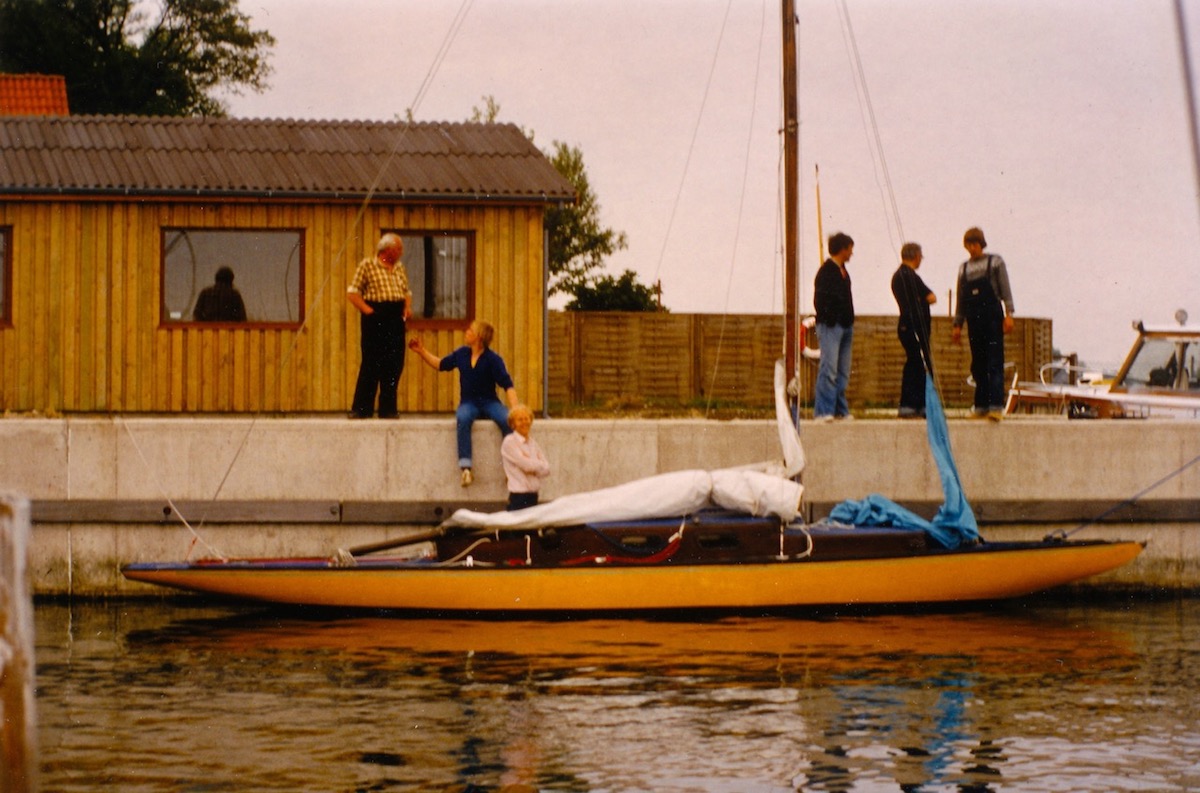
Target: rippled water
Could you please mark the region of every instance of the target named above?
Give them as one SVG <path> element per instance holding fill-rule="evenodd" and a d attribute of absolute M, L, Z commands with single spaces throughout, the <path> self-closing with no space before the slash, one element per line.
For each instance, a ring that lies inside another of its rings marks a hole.
<path fill-rule="evenodd" d="M 676 620 L 482 621 L 320 616 L 265 610 L 137 604 L 37 607 L 38 709 L 42 791 L 526 791 L 1000 791 L 1186 790 L 1200 788 L 1200 600 L 1084 605 L 1018 604 L 979 612 Z"/>

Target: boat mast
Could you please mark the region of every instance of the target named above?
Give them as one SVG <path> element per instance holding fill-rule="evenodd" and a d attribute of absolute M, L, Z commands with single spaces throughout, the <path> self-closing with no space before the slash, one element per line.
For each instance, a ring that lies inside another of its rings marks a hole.
<path fill-rule="evenodd" d="M 799 240 L 798 213 L 798 111 L 797 89 L 796 21 L 794 0 L 782 0 L 782 40 L 784 168 L 785 232 L 784 253 L 785 275 L 785 370 L 788 383 L 795 377 L 798 388 L 797 351 L 799 302 L 798 279 L 798 244 Z"/>

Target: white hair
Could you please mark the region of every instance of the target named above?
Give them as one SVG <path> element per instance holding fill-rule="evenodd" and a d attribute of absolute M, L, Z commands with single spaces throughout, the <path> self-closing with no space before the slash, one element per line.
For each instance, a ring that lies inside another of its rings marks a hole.
<path fill-rule="evenodd" d="M 376 248 L 376 253 L 380 253 L 387 250 L 403 246 L 403 242 L 400 236 L 394 233 L 389 232 L 381 236 Z"/>

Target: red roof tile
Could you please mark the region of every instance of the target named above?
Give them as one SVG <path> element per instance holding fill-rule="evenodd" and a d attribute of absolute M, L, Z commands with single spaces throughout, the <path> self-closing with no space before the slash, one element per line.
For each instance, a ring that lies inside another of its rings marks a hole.
<path fill-rule="evenodd" d="M 0 74 L 0 115 L 29 116 L 64 116 L 69 114 L 65 78 L 59 75 L 11 74 Z"/>

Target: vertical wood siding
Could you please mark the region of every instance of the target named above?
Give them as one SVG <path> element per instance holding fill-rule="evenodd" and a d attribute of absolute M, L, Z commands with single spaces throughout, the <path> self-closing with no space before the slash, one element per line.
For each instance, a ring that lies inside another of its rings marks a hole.
<path fill-rule="evenodd" d="M 0 328 L 0 410 L 19 412 L 208 413 L 336 413 L 348 410 L 359 363 L 359 315 L 346 300 L 345 288 L 359 259 L 372 254 L 382 228 L 464 231 L 475 235 L 474 315 L 497 326 L 494 348 L 506 359 L 522 398 L 536 410 L 543 407 L 542 211 L 541 207 L 398 205 L 331 205 L 318 203 L 0 200 L 0 224 L 12 228 L 12 328 Z M 304 235 L 303 324 L 297 328 L 253 325 L 243 328 L 159 325 L 163 227 L 303 229 Z M 457 375 L 437 373 L 409 354 L 398 395 L 402 412 L 448 412 L 457 405 Z M 441 355 L 462 344 L 462 330 L 409 328 Z"/>

